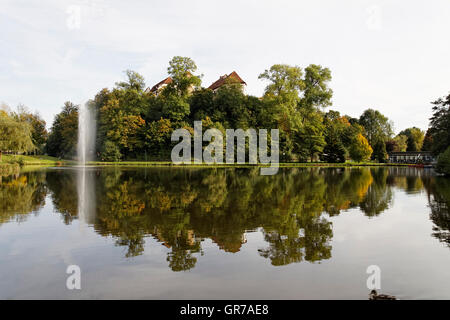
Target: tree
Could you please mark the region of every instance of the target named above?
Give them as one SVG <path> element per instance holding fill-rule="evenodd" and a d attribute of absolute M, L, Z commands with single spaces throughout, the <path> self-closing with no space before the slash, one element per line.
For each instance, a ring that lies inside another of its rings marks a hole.
<path fill-rule="evenodd" d="M 310 161 L 313 162 L 316 155 L 320 155 L 323 151 L 324 147 L 326 144 L 324 137 L 320 131 L 320 127 L 315 126 L 312 124 L 307 124 L 296 134 L 298 151 L 302 160 L 307 158 L 305 157 L 309 157 Z"/>
<path fill-rule="evenodd" d="M 363 126 L 364 130 L 364 134 L 372 148 L 374 147 L 376 143 L 380 140 L 384 142 L 388 140 L 392 135 L 393 131 L 391 122 L 383 115 L 379 111 L 372 109 L 367 109 L 361 116 L 359 120 L 359 124 Z"/>
<path fill-rule="evenodd" d="M 314 157 L 318 154 L 321 154 L 326 144 L 324 133 L 325 128 L 323 124 L 323 119 L 321 114 L 317 111 L 313 111 L 303 118 L 304 120 L 301 127 L 297 129 L 294 136 L 295 141 L 295 145 L 300 155 L 301 159 L 305 159 L 309 156 L 310 162 L 314 161 Z"/>
<path fill-rule="evenodd" d="M 373 151 L 370 145 L 365 137 L 360 133 L 355 138 L 350 148 L 349 152 L 352 159 L 357 162 L 365 161 L 369 160 L 371 155 Z"/>
<path fill-rule="evenodd" d="M 446 97 L 440 98 L 432 103 L 433 105 L 433 115 L 430 119 L 430 126 L 429 128 L 433 143 L 432 146 L 431 151 L 436 155 L 445 151 L 450 145 L 450 93 Z"/>
<path fill-rule="evenodd" d="M 190 110 L 190 120 L 192 124 L 194 121 L 203 119 L 207 116 L 213 117 L 213 114 L 216 112 L 214 102 L 214 94 L 212 90 L 204 88 L 194 91 L 189 100 Z M 222 117 L 218 115 L 216 118 Z"/>
<path fill-rule="evenodd" d="M 398 135 L 395 137 L 387 140 L 385 144 L 386 144 L 386 151 L 389 152 L 405 152 L 407 149 L 407 143 L 408 137 L 404 135 Z"/>
<path fill-rule="evenodd" d="M 241 128 L 246 129 L 249 127 L 250 117 L 246 104 L 246 97 L 242 89 L 242 85 L 238 83 L 229 83 L 220 87 L 216 92 L 214 98 L 214 111 L 210 118 L 214 121 L 218 121 L 224 124 L 225 127 L 234 128 Z"/>
<path fill-rule="evenodd" d="M 10 116 L 6 111 L 0 110 L 0 162 L 2 158 L 2 151 L 24 152 L 33 150 L 34 146 L 32 142 L 31 133 L 31 126 L 26 122 L 22 122 L 17 120 Z"/>
<path fill-rule="evenodd" d="M 313 108 L 323 108 L 327 107 L 331 105 L 331 100 L 333 92 L 328 86 L 329 81 L 332 79 L 331 72 L 328 68 L 324 68 L 319 65 L 310 64 L 305 70 L 305 76 L 303 81 L 304 85 L 304 93 L 300 100 L 299 105 L 301 107 L 310 109 Z"/>
<path fill-rule="evenodd" d="M 399 134 L 399 135 L 403 135 L 407 137 L 407 147 L 406 151 L 420 151 L 422 147 L 424 139 L 425 134 L 424 133 L 421 129 L 414 127 L 403 130 Z"/>
<path fill-rule="evenodd" d="M 298 103 L 300 99 L 300 93 L 305 87 L 303 77 L 303 72 L 301 68 L 297 66 L 291 66 L 283 64 L 276 64 L 261 74 L 257 78 L 269 81 L 269 84 L 266 86 L 263 101 L 266 114 L 271 116 L 271 121 L 265 116 L 264 122 L 271 127 L 277 127 L 280 131 L 280 154 L 283 160 L 291 160 L 295 158 L 294 150 L 296 144 L 294 134 L 297 134 L 297 138 L 304 133 L 300 132 L 301 124 L 301 118 L 298 109 Z"/>
<path fill-rule="evenodd" d="M 102 146 L 101 153 L 101 160 L 104 161 L 108 161 L 117 162 L 121 160 L 122 156 L 119 146 L 115 143 L 109 140 L 106 140 Z"/>
<path fill-rule="evenodd" d="M 144 77 L 138 73 L 134 71 L 130 70 L 126 70 L 125 73 L 127 77 L 128 81 L 129 82 L 117 82 L 116 85 L 119 88 L 121 88 L 125 90 L 135 90 L 140 92 L 144 90 L 145 86 L 145 84 Z"/>
<path fill-rule="evenodd" d="M 121 107 L 118 99 L 111 97 L 100 110 L 101 115 L 100 122 L 100 126 L 105 132 L 106 140 L 116 144 L 120 149 L 120 154 L 127 154 L 142 147 L 142 142 L 139 138 L 139 130 L 145 125 L 145 121 L 138 115 L 128 113 Z M 102 155 L 102 157 L 107 157 L 106 155 Z"/>
<path fill-rule="evenodd" d="M 387 158 L 386 143 L 381 140 L 378 140 L 375 144 L 373 151 L 373 155 L 372 155 L 374 159 L 381 163 L 383 163 L 385 162 Z"/>
<path fill-rule="evenodd" d="M 173 130 L 171 121 L 169 119 L 165 119 L 161 118 L 160 120 L 151 123 L 146 131 L 146 149 L 150 150 L 153 155 L 164 156 L 164 152 L 170 153 L 169 149 L 171 145 L 171 135 Z"/>
<path fill-rule="evenodd" d="M 429 128 L 426 132 L 423 142 L 421 151 L 431 151 L 433 146 L 433 141 L 432 134 L 430 129 Z"/>
<path fill-rule="evenodd" d="M 331 110 L 324 115 L 325 135 L 325 139 L 326 145 L 324 148 L 321 160 L 332 163 L 341 163 L 345 162 L 347 151 L 346 146 L 350 145 L 352 130 L 351 125 L 346 117 L 341 117 L 339 112 Z"/>
<path fill-rule="evenodd" d="M 299 99 L 299 93 L 306 87 L 303 78 L 303 72 L 301 68 L 297 66 L 291 66 L 283 64 L 275 64 L 268 71 L 267 69 L 257 77 L 259 79 L 264 79 L 270 82 L 265 89 L 265 95 L 267 96 L 278 97 L 280 103 L 296 103 Z"/>
<path fill-rule="evenodd" d="M 46 129 L 46 122 L 40 117 L 39 113 L 32 113 L 23 105 L 18 105 L 16 114 L 14 112 L 14 117 L 21 122 L 25 122 L 29 124 L 31 129 L 32 142 L 35 147 L 39 152 L 43 152 L 44 147 L 46 142 L 48 138 L 48 133 Z"/>
<path fill-rule="evenodd" d="M 321 156 L 321 160 L 330 163 L 344 163 L 345 161 L 346 150 L 341 140 L 336 138 L 332 136 L 328 136 L 330 137 L 326 137 L 326 145 L 323 150 L 323 154 Z"/>
<path fill-rule="evenodd" d="M 71 157 L 75 155 L 78 135 L 78 106 L 68 101 L 64 103 L 62 111 L 58 114 L 56 116 L 51 128 L 49 137 L 46 146 L 46 150 L 49 155 L 60 157 Z"/>
<path fill-rule="evenodd" d="M 437 172 L 447 175 L 450 175 L 450 146 L 449 146 L 446 151 L 442 153 L 439 155 L 438 160 L 436 167 Z"/>
<path fill-rule="evenodd" d="M 175 56 L 169 63 L 168 72 L 172 79 L 172 82 L 164 89 L 171 92 L 175 91 L 179 96 L 185 96 L 191 93 L 195 88 L 200 86 L 201 80 L 199 76 L 195 76 L 193 73 L 197 71 L 197 67 L 195 63 L 191 58 L 187 57 Z"/>
<path fill-rule="evenodd" d="M 259 79 L 264 79 L 269 81 L 264 94 L 263 101 L 275 121 L 275 125 L 280 129 L 281 153 L 283 159 L 292 160 L 298 156 L 302 159 L 310 158 L 312 162 L 314 157 L 322 152 L 326 144 L 324 135 L 323 116 L 318 108 L 331 105 L 332 90 L 328 88 L 328 83 L 331 79 L 331 73 L 329 69 L 316 65 L 309 65 L 305 70 L 305 75 L 299 66 L 291 66 L 283 64 L 277 64 L 259 75 Z"/>

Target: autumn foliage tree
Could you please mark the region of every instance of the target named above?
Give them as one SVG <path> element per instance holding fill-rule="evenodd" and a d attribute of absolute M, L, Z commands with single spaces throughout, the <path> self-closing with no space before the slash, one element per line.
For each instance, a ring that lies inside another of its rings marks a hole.
<path fill-rule="evenodd" d="M 350 151 L 350 155 L 353 160 L 358 162 L 365 161 L 369 160 L 372 154 L 373 150 L 368 141 L 360 132 L 354 139 L 349 151 Z"/>

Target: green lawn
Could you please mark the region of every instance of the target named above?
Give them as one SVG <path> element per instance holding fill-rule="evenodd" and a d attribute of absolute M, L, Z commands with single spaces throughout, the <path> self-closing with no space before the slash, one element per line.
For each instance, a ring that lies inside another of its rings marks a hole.
<path fill-rule="evenodd" d="M 109 162 L 93 161 L 88 163 L 88 165 L 97 166 L 153 166 L 157 167 L 170 166 L 209 167 L 217 168 L 236 167 L 241 167 L 270 166 L 266 164 L 259 164 L 255 165 L 249 164 L 204 164 L 186 164 L 176 165 L 169 161 L 131 161 Z M 43 155 L 32 156 L 16 155 L 7 155 L 3 154 L 1 163 L 20 163 L 26 166 L 31 165 L 46 165 L 50 166 L 57 165 L 76 165 L 77 162 L 70 160 L 62 160 L 54 157 Z M 294 162 L 292 163 L 280 163 L 278 167 L 338 167 L 361 166 L 397 166 L 401 165 L 408 166 L 404 164 L 392 164 L 368 162 L 325 163 L 318 162 L 299 163 Z"/>
<path fill-rule="evenodd" d="M 54 157 L 43 155 L 32 156 L 18 155 L 7 155 L 3 154 L 2 157 L 2 161 L 0 162 L 7 163 L 12 163 L 16 162 L 18 163 L 23 162 L 24 165 L 54 165 L 65 164 L 68 162 L 64 160 L 58 160 L 60 159 Z"/>
<path fill-rule="evenodd" d="M 257 165 L 249 164 L 204 164 L 184 164 L 176 165 L 169 161 L 132 161 L 110 162 L 105 162 L 93 161 L 88 163 L 88 165 L 99 166 L 152 166 L 159 167 L 163 166 L 204 167 L 222 168 L 231 167 L 251 167 L 270 166 L 270 164 L 255 164 Z M 399 164 L 378 163 L 370 162 L 357 162 L 335 163 L 279 163 L 279 167 L 339 167 L 362 166 L 398 166 Z M 400 164 L 404 166 L 406 164 Z"/>

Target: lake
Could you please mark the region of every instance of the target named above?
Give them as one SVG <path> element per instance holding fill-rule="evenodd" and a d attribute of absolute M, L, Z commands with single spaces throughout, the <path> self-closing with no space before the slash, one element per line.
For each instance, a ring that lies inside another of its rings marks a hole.
<path fill-rule="evenodd" d="M 408 167 L 338 168 L 281 168 L 275 176 L 260 176 L 258 168 L 181 168 L 59 167 L 34 169 L 27 168 L 18 176 L 0 178 L 0 299 L 108 299 L 368 299 L 367 268 L 372 265 L 379 266 L 382 293 L 394 295 L 401 299 L 450 299 L 450 179 L 436 176 L 432 170 Z M 81 271 L 81 290 L 68 290 L 66 286 L 68 265 L 78 265 Z"/>

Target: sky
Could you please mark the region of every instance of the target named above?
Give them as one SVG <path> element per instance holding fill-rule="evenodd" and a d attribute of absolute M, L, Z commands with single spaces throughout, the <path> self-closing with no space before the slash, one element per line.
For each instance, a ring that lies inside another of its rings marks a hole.
<path fill-rule="evenodd" d="M 41 114 L 49 127 L 65 101 L 81 103 L 93 98 L 100 89 L 114 87 L 114 83 L 125 79 L 124 71 L 129 69 L 142 73 L 149 87 L 167 77 L 168 62 L 174 56 L 188 56 L 196 62 L 203 86 L 207 87 L 221 75 L 236 71 L 247 83 L 246 93 L 262 96 L 266 84 L 257 76 L 272 65 L 280 63 L 305 67 L 313 63 L 330 68 L 333 78 L 330 85 L 334 92 L 332 109 L 357 118 L 367 108 L 376 108 L 394 122 L 395 133 L 414 125 L 426 130 L 431 112 L 431 101 L 450 93 L 450 2 L 446 0 L 419 1 L 413 0 L 345 0 L 289 1 L 237 0 L 217 1 L 211 0 L 165 1 L 42 0 L 38 1 L 0 0 L 0 102 L 14 108 L 20 103 Z"/>

